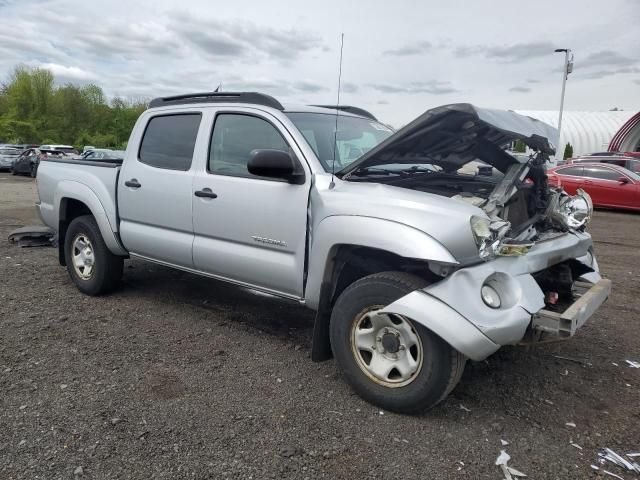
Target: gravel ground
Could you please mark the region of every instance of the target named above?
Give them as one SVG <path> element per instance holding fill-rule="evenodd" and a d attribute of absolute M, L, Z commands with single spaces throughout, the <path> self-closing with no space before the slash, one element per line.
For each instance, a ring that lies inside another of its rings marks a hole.
<path fill-rule="evenodd" d="M 295 304 L 177 271 L 136 261 L 126 261 L 123 288 L 108 297 L 89 298 L 76 291 L 52 248 L 21 249 L 0 240 L 0 479 L 114 478 L 299 478 L 399 478 L 403 479 L 502 478 L 494 462 L 502 448 L 513 457 L 509 464 L 536 479 L 595 478 L 591 467 L 599 448 L 609 447 L 620 453 L 640 450 L 640 370 L 625 366 L 625 359 L 639 360 L 640 214 L 597 211 L 591 227 L 601 268 L 615 284 L 611 299 L 572 341 L 530 348 L 504 348 L 485 362 L 469 363 L 459 386 L 444 403 L 422 416 L 403 416 L 380 411 L 356 397 L 341 379 L 333 361 L 316 364 L 308 360 L 313 313 Z M 13 228 L 38 221 L 34 211 L 35 185 L 31 179 L 0 174 L 0 234 L 4 239 Z M 634 477 L 612 465 L 608 469 L 628 479 Z"/>

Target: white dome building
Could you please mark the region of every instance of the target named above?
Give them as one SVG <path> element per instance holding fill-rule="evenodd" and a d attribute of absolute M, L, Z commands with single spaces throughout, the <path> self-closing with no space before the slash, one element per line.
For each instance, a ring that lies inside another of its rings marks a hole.
<path fill-rule="evenodd" d="M 557 158 L 562 158 L 566 143 L 571 143 L 574 156 L 598 152 L 608 151 L 611 144 L 612 151 L 636 151 L 640 149 L 640 114 L 633 111 L 611 111 L 597 112 L 563 111 L 561 138 L 557 145 Z M 535 118 L 551 125 L 557 128 L 558 116 L 558 111 L 515 110 L 517 113 Z M 614 145 L 612 139 L 620 136 L 624 137 Z M 638 137 L 635 142 L 634 137 Z"/>

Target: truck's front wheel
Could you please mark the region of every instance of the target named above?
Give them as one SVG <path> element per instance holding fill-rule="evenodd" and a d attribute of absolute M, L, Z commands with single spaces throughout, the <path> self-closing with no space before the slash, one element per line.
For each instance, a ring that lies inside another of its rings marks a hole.
<path fill-rule="evenodd" d="M 65 236 L 64 250 L 67 269 L 71 278 L 79 290 L 85 294 L 94 296 L 109 292 L 117 286 L 121 278 L 123 269 L 123 258 L 112 254 L 104 242 L 97 224 L 93 216 L 85 215 L 74 219 L 69 226 Z"/>
<path fill-rule="evenodd" d="M 465 357 L 428 329 L 406 317 L 378 313 L 382 308 L 409 293 L 426 285 L 419 277 L 401 272 L 385 272 L 368 276 L 355 282 L 343 291 L 336 302 L 331 316 L 330 333 L 333 353 L 345 377 L 355 391 L 366 400 L 385 409 L 402 413 L 414 413 L 431 408 L 445 398 L 458 382 L 464 369 Z"/>

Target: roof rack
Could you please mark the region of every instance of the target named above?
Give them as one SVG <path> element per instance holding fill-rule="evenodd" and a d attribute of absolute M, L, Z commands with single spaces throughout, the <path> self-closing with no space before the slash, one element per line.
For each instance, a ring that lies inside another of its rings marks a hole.
<path fill-rule="evenodd" d="M 220 102 L 229 103 L 246 103 L 266 106 L 280 110 L 285 110 L 281 103 L 272 96 L 256 92 L 205 92 L 201 93 L 195 93 L 164 97 L 159 97 L 152 100 L 149 105 L 149 108 L 171 105 L 177 105 L 195 103 L 216 103 Z"/>
<path fill-rule="evenodd" d="M 345 105 L 311 105 L 313 106 L 322 108 L 333 109 L 350 113 L 368 118 L 373 120 L 378 121 L 376 117 L 368 111 L 358 107 Z"/>

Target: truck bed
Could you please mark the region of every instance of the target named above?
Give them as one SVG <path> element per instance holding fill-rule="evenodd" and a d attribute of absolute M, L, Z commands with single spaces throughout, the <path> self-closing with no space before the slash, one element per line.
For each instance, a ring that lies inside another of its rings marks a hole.
<path fill-rule="evenodd" d="M 122 161 L 118 160 L 92 161 L 69 159 L 46 159 L 41 161 L 38 168 L 37 177 L 39 196 L 39 210 L 43 222 L 50 227 L 57 230 L 59 225 L 59 210 L 62 198 L 73 198 L 76 193 L 78 198 L 88 199 L 97 207 L 94 212 L 96 216 L 104 216 L 104 218 L 96 218 L 98 222 L 107 221 L 112 231 L 117 233 L 118 229 L 116 195 L 118 178 Z"/>

